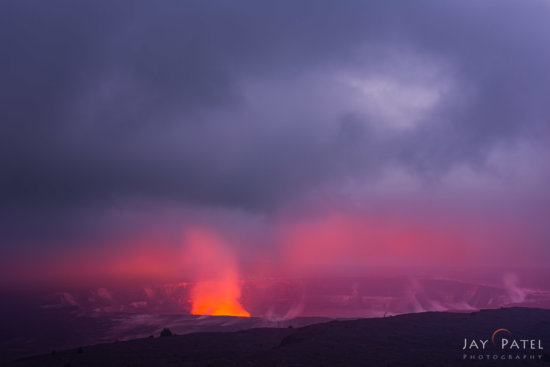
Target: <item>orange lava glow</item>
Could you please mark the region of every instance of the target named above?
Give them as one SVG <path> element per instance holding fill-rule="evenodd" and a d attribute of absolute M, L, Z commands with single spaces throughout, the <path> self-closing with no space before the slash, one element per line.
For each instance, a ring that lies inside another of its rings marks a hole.
<path fill-rule="evenodd" d="M 233 316 L 250 317 L 250 313 L 245 310 L 241 304 L 237 301 L 240 297 L 240 285 L 229 278 L 227 281 L 215 282 L 208 281 L 195 283 L 192 293 L 192 306 L 191 313 L 195 315 Z"/>
<path fill-rule="evenodd" d="M 195 284 L 191 292 L 191 314 L 198 315 L 233 316 L 249 317 L 250 315 L 240 303 L 241 287 L 237 265 L 235 260 L 227 245 L 214 235 L 203 231 L 193 231 L 187 236 L 185 258 L 189 268 L 199 280 Z"/>

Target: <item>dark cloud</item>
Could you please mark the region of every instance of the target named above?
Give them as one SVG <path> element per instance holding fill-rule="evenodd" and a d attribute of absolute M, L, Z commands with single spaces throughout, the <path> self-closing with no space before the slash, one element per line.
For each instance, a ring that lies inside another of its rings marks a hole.
<path fill-rule="evenodd" d="M 373 180 L 388 167 L 400 167 L 420 178 L 439 176 L 460 164 L 483 166 L 493 147 L 546 134 L 550 111 L 546 100 L 550 93 L 550 50 L 548 46 L 550 7 L 546 1 L 489 1 L 355 2 L 252 2 L 95 2 L 91 3 L 14 1 L 5 3 L 1 15 L 0 108 L 0 198 L 4 217 L 17 210 L 39 213 L 36 208 L 71 212 L 75 207 L 108 206 L 120 199 L 172 200 L 179 203 L 244 208 L 263 212 L 326 183 L 355 178 Z"/>

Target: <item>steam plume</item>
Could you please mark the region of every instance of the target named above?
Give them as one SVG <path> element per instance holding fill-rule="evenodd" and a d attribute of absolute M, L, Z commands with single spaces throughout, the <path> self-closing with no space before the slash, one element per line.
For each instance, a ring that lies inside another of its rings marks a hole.
<path fill-rule="evenodd" d="M 250 317 L 250 313 L 240 304 L 241 288 L 238 270 L 235 259 L 221 239 L 205 231 L 193 230 L 187 236 L 185 257 L 186 263 L 199 281 L 195 283 L 191 292 L 191 300 L 192 304 L 191 313 L 197 315 L 221 315 Z"/>

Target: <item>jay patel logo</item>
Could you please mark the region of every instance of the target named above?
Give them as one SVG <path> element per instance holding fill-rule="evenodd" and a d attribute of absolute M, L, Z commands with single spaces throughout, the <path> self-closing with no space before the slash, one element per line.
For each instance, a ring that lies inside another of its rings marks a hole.
<path fill-rule="evenodd" d="M 541 339 L 534 339 L 514 338 L 511 331 L 505 328 L 501 328 L 495 330 L 492 334 L 490 339 L 471 339 L 465 338 L 462 347 L 463 353 L 462 360 L 541 360 L 543 356 L 543 347 Z"/>

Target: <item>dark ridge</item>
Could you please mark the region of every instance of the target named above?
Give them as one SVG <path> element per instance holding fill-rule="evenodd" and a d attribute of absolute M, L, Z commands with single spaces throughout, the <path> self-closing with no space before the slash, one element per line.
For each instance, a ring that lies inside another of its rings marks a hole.
<path fill-rule="evenodd" d="M 334 321 L 297 328 L 260 328 L 234 332 L 207 332 L 159 338 L 146 338 L 85 347 L 83 354 L 73 349 L 26 358 L 3 364 L 4 367 L 73 366 L 178 366 L 299 366 L 437 366 L 550 366 L 550 357 L 545 350 L 502 350 L 490 343 L 492 333 L 501 327 L 511 331 L 510 339 L 540 339 L 544 348 L 550 348 L 550 310 L 527 308 L 509 308 L 468 313 L 430 312 L 379 318 Z M 489 340 L 486 351 L 470 351 L 464 361 L 464 338 Z M 508 360 L 509 355 L 521 358 Z M 476 359 L 470 359 L 469 355 L 474 355 Z M 483 359 L 478 359 L 478 355 L 484 355 Z M 507 360 L 501 360 L 503 354 Z"/>

